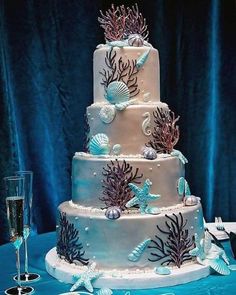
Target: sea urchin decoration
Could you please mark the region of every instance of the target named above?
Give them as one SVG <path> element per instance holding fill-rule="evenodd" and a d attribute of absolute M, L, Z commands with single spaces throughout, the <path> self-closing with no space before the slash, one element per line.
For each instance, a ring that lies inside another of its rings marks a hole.
<path fill-rule="evenodd" d="M 172 152 L 174 147 L 177 143 L 179 139 L 179 126 L 175 124 L 179 120 L 179 116 L 175 117 L 175 113 L 169 110 L 168 111 L 157 107 L 156 111 L 153 112 L 154 119 L 154 123 L 156 124 L 152 133 L 152 138 L 146 145 L 151 147 L 155 149 L 158 153 L 170 153 Z"/>
<path fill-rule="evenodd" d="M 127 202 L 133 198 L 132 190 L 129 186 L 129 182 L 130 183 L 140 184 L 141 183 L 140 179 L 143 177 L 143 173 L 139 175 L 139 169 L 137 168 L 134 170 L 132 166 L 124 160 L 120 163 L 117 159 L 114 161 L 110 161 L 110 164 L 103 168 L 103 173 L 104 177 L 103 184 L 104 191 L 103 192 L 104 196 L 99 199 L 104 202 L 106 206 L 105 208 L 116 206 L 120 208 L 121 210 L 125 210 L 126 208 L 125 206 Z"/>
<path fill-rule="evenodd" d="M 131 7 L 132 8 L 127 7 L 127 8 L 123 5 L 115 7 L 113 3 L 110 8 L 104 13 L 100 10 L 101 15 L 98 19 L 100 25 L 104 30 L 104 35 L 106 40 L 109 41 L 125 40 L 132 34 L 136 34 L 140 35 L 144 39 L 148 38 L 148 33 L 147 29 L 146 20 L 139 11 L 137 4 Z"/>
<path fill-rule="evenodd" d="M 58 231 L 59 236 L 57 244 L 57 253 L 59 257 L 70 263 L 80 263 L 83 265 L 88 265 L 89 261 L 89 259 L 84 258 L 85 251 L 83 249 L 82 243 L 78 243 L 79 237 L 79 232 L 74 226 L 74 224 L 69 222 L 66 216 L 66 213 L 62 213 L 60 214 L 59 223 L 59 233 Z"/>
<path fill-rule="evenodd" d="M 167 221 L 165 221 L 166 229 L 161 229 L 157 224 L 157 229 L 163 234 L 167 235 L 167 238 L 165 242 L 157 235 L 155 235 L 155 240 L 150 241 L 153 243 L 147 247 L 156 251 L 151 252 L 151 258 L 149 258 L 149 261 L 154 262 L 161 261 L 162 259 L 161 265 L 168 265 L 173 264 L 180 268 L 183 263 L 184 262 L 192 259 L 189 252 L 194 246 L 194 238 L 189 237 L 188 231 L 185 227 L 187 223 L 186 219 L 185 222 L 181 213 L 180 212 L 178 217 L 175 213 L 172 216 L 166 215 Z"/>

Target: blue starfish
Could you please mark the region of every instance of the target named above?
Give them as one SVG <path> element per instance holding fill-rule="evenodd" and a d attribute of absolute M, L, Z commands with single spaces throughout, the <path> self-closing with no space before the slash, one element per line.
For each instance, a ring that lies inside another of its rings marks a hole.
<path fill-rule="evenodd" d="M 146 179 L 146 180 L 142 188 L 140 188 L 132 183 L 129 183 L 129 186 L 135 195 L 128 203 L 127 201 L 126 207 L 129 208 L 135 205 L 139 205 L 141 214 L 145 214 L 145 209 L 146 209 L 149 202 L 159 199 L 161 197 L 160 195 L 150 194 L 150 190 L 152 183 L 149 179 Z"/>
<path fill-rule="evenodd" d="M 91 281 L 98 278 L 98 277 L 102 274 L 96 271 L 95 270 L 96 264 L 94 261 L 92 264 L 87 267 L 85 271 L 77 276 L 75 277 L 78 279 L 75 284 L 71 287 L 70 291 L 72 292 L 81 286 L 85 287 L 89 292 L 93 292 L 93 287 Z"/>

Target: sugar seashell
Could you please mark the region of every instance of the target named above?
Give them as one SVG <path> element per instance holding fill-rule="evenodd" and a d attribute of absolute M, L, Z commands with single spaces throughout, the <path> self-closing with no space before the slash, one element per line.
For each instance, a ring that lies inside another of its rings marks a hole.
<path fill-rule="evenodd" d="M 178 181 L 177 187 L 178 193 L 180 197 L 191 195 L 191 194 L 188 182 L 186 181 L 184 177 L 180 177 Z"/>
<path fill-rule="evenodd" d="M 136 47 L 140 47 L 143 46 L 144 42 L 144 40 L 142 36 L 138 34 L 131 34 L 130 36 L 129 34 L 128 41 L 128 45 Z"/>
<path fill-rule="evenodd" d="M 128 260 L 133 261 L 131 262 L 135 262 L 138 261 L 148 245 L 150 244 L 151 240 L 152 239 L 147 239 L 145 240 L 136 246 L 132 252 L 128 255 Z"/>
<path fill-rule="evenodd" d="M 115 41 L 107 42 L 107 46 L 108 45 L 112 47 L 116 47 L 123 48 L 123 47 L 128 45 L 128 44 L 127 40 L 119 40 Z"/>
<path fill-rule="evenodd" d="M 169 268 L 168 267 L 160 266 L 158 268 L 157 266 L 154 270 L 156 271 L 154 272 L 160 275 L 167 275 L 171 274 L 171 272 Z"/>
<path fill-rule="evenodd" d="M 208 261 L 208 265 L 218 273 L 222 275 L 229 275 L 230 273 L 229 267 L 226 264 L 222 259 L 217 258 L 212 260 L 210 258 Z"/>
<path fill-rule="evenodd" d="M 116 110 L 114 105 L 106 105 L 102 107 L 99 113 L 99 116 L 102 121 L 107 124 L 111 123 L 114 119 L 116 115 Z"/>
<path fill-rule="evenodd" d="M 112 149 L 113 154 L 118 155 L 121 153 L 121 145 L 119 144 L 115 144 Z"/>
<path fill-rule="evenodd" d="M 120 218 L 121 214 L 121 209 L 119 207 L 113 206 L 114 207 L 110 207 L 106 210 L 105 215 L 108 219 L 113 220 Z"/>
<path fill-rule="evenodd" d="M 148 207 L 145 209 L 145 213 L 148 214 L 157 215 L 161 213 L 160 209 L 157 207 Z"/>
<path fill-rule="evenodd" d="M 187 206 L 194 206 L 198 204 L 199 202 L 199 198 L 195 196 L 191 195 L 190 196 L 186 196 L 184 199 L 184 205 Z"/>
<path fill-rule="evenodd" d="M 129 100 L 130 95 L 128 86 L 123 82 L 121 81 L 114 81 L 109 84 L 106 90 L 105 97 L 111 104 L 117 104 L 125 102 Z"/>
<path fill-rule="evenodd" d="M 96 294 L 99 295 L 112 295 L 113 293 L 111 289 L 107 288 L 100 288 L 102 289 L 98 290 Z"/>
<path fill-rule="evenodd" d="M 115 105 L 116 110 L 121 111 L 127 108 L 129 105 L 133 104 L 136 100 L 137 99 L 134 99 L 120 103 L 116 104 Z"/>
<path fill-rule="evenodd" d="M 142 54 L 138 59 L 136 63 L 136 67 L 139 69 L 144 65 L 148 58 L 150 50 L 150 48 Z"/>
<path fill-rule="evenodd" d="M 157 153 L 153 148 L 149 147 L 145 147 L 143 151 L 143 155 L 145 159 L 152 160 L 156 159 L 157 157 Z"/>
<path fill-rule="evenodd" d="M 109 139 L 107 135 L 102 133 L 99 133 L 94 136 L 93 136 L 89 142 L 89 150 L 92 155 L 104 155 L 109 154 L 110 150 Z"/>

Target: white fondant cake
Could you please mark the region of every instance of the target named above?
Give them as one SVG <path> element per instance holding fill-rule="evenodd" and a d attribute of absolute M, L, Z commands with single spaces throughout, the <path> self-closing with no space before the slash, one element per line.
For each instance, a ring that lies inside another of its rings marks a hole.
<path fill-rule="evenodd" d="M 98 46 L 94 54 L 94 103 L 87 108 L 88 138 L 87 151 L 75 153 L 72 164 L 72 201 L 61 204 L 58 209 L 57 246 L 46 255 L 46 266 L 49 273 L 61 281 L 75 283 L 79 279 L 73 289 L 84 285 L 90 292 L 92 285 L 86 285 L 82 278 L 93 279 L 94 287 L 125 288 L 151 288 L 185 283 L 209 275 L 209 267 L 206 263 L 198 264 L 193 256 L 198 256 L 194 248 L 198 240 L 204 239 L 204 232 L 202 210 L 199 198 L 192 196 L 187 182 L 184 178 L 187 159 L 174 147 L 179 139 L 178 119 L 165 103 L 160 103 L 159 76 L 159 58 L 158 51 L 145 41 L 146 31 L 146 24 L 137 7 L 127 8 L 113 6 L 108 12 L 99 19 L 101 25 L 105 30 L 106 44 Z M 118 29 L 113 27 L 110 18 L 115 19 Z M 95 263 L 98 274 L 94 271 Z"/>

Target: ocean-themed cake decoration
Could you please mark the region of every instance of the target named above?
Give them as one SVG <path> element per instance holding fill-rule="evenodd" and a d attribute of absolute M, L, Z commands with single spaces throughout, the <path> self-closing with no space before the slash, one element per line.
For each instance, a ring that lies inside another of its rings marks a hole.
<path fill-rule="evenodd" d="M 177 117 L 176 118 L 174 112 L 160 108 L 157 107 L 156 111 L 153 112 L 154 121 L 154 125 L 151 136 L 152 137 L 146 145 L 147 146 L 154 148 L 158 153 L 165 153 L 170 154 L 173 150 L 174 147 L 177 143 L 179 139 L 179 126 L 177 125 L 176 124 L 179 119 L 179 116 Z"/>
<path fill-rule="evenodd" d="M 211 236 L 207 231 L 205 231 L 205 235 L 203 239 L 199 239 L 199 235 L 195 234 L 195 248 L 189 251 L 189 254 L 197 259 L 198 263 L 202 265 L 206 265 L 211 267 L 211 269 L 218 273 L 222 275 L 229 275 L 230 273 L 229 264 L 229 260 L 224 250 L 217 246 L 216 244 L 212 243 Z"/>
<path fill-rule="evenodd" d="M 111 289 L 107 288 L 103 288 L 99 289 L 96 293 L 96 295 L 112 295 L 113 293 Z"/>
<path fill-rule="evenodd" d="M 177 183 L 177 187 L 178 195 L 183 198 L 187 196 L 190 196 L 191 194 L 190 188 L 188 182 L 186 181 L 184 177 L 180 177 Z"/>
<path fill-rule="evenodd" d="M 151 116 L 150 112 L 145 112 L 142 116 L 144 119 L 142 123 L 142 130 L 144 135 L 146 136 L 150 136 L 152 132 L 151 131 Z"/>
<path fill-rule="evenodd" d="M 102 173 L 104 177 L 103 182 L 102 180 L 103 186 L 103 196 L 99 199 L 105 203 L 105 208 L 107 208 L 115 206 L 119 207 L 122 211 L 126 210 L 126 203 L 133 198 L 133 193 L 129 185 L 131 182 L 136 184 L 140 184 L 143 174 L 139 173 L 139 169 L 137 168 L 134 169 L 129 163 L 124 160 L 119 162 L 117 159 L 114 161 L 109 161 L 111 162 L 104 167 Z"/>
<path fill-rule="evenodd" d="M 146 179 L 143 185 L 143 187 L 139 187 L 133 183 L 129 183 L 129 186 L 133 192 L 135 196 L 130 200 L 126 203 L 126 207 L 128 208 L 138 205 L 140 210 L 141 214 L 145 214 L 146 213 L 145 211 L 148 206 L 149 202 L 151 202 L 157 200 L 162 196 L 158 195 L 149 193 L 152 185 L 152 182 L 148 179 Z"/>
<path fill-rule="evenodd" d="M 103 133 L 99 133 L 95 135 L 90 139 L 88 146 L 89 146 L 89 152 L 93 155 L 106 155 L 110 153 L 110 148 L 109 139 L 107 135 Z"/>
<path fill-rule="evenodd" d="M 110 124 L 114 119 L 116 115 L 116 110 L 114 105 L 106 105 L 102 107 L 99 113 L 99 116 L 102 121 L 103 122 L 107 124 Z"/>
<path fill-rule="evenodd" d="M 154 270 L 156 274 L 163 275 L 167 275 L 171 274 L 171 272 L 170 268 L 163 266 L 158 266 L 160 267 L 156 267 Z"/>
<path fill-rule="evenodd" d="M 121 214 L 121 210 L 118 206 L 114 206 L 112 207 L 108 207 L 105 212 L 105 216 L 109 219 L 111 220 L 115 220 L 119 218 L 120 218 Z"/>
<path fill-rule="evenodd" d="M 75 284 L 71 287 L 70 291 L 72 292 L 81 287 L 83 287 L 89 291 L 89 292 L 93 292 L 93 287 L 92 282 L 102 275 L 103 274 L 95 270 L 96 266 L 96 263 L 94 262 L 93 261 L 90 265 L 86 266 L 84 271 L 83 272 L 79 274 L 74 276 L 76 280 Z"/>
<path fill-rule="evenodd" d="M 113 145 L 112 149 L 112 153 L 115 155 L 119 155 L 121 152 L 122 146 L 120 144 L 116 144 L 114 145 Z"/>
<path fill-rule="evenodd" d="M 179 159 L 184 165 L 188 163 L 188 161 L 186 157 L 182 154 L 183 153 L 178 150 L 174 149 L 173 149 L 171 153 L 170 152 L 171 156 L 175 156 L 175 157 L 179 158 Z"/>
<path fill-rule="evenodd" d="M 145 210 L 145 212 L 146 214 L 157 215 L 161 213 L 161 211 L 159 207 L 155 207 L 147 206 Z"/>
<path fill-rule="evenodd" d="M 62 258 L 69 263 L 73 263 L 77 264 L 88 265 L 89 261 L 89 259 L 84 257 L 85 253 L 82 243 L 79 242 L 79 230 L 75 228 L 74 224 L 68 221 L 66 213 L 61 213 L 59 217 L 59 223 L 60 227 L 57 229 L 58 233 L 58 237 L 56 251 L 57 249 L 57 255 L 61 258 Z"/>
<path fill-rule="evenodd" d="M 129 91 L 129 89 L 125 83 L 121 81 L 114 81 L 110 83 L 106 89 L 105 99 L 106 98 L 111 104 L 114 104 L 126 102 L 128 101 L 130 96 Z"/>
<path fill-rule="evenodd" d="M 160 261 L 162 266 L 174 265 L 180 268 L 183 263 L 187 261 L 192 260 L 192 256 L 188 253 L 194 247 L 194 238 L 190 236 L 187 228 L 186 227 L 187 223 L 187 219 L 184 220 L 182 213 L 176 214 L 173 213 L 172 215 L 165 215 L 166 219 L 164 227 L 161 227 L 157 224 L 156 226 L 159 232 L 166 236 L 165 240 L 159 237 L 158 232 L 155 236 L 148 247 L 151 251 L 149 261 L 154 262 Z"/>
<path fill-rule="evenodd" d="M 189 195 L 191 196 L 185 196 L 184 200 L 182 201 L 184 201 L 184 205 L 187 206 L 194 206 L 198 204 L 199 204 L 200 200 L 200 198 L 193 195 Z"/>
<path fill-rule="evenodd" d="M 139 34 L 130 34 L 128 38 L 128 45 L 136 47 L 140 47 L 144 45 L 144 41 L 143 37 Z"/>
<path fill-rule="evenodd" d="M 136 67 L 140 70 L 146 62 L 148 58 L 150 52 L 150 48 L 148 48 L 147 51 L 144 52 L 138 59 L 136 63 Z"/>
<path fill-rule="evenodd" d="M 128 256 L 128 260 L 134 262 L 138 261 L 141 257 L 148 245 L 150 244 L 151 240 L 152 239 L 147 239 L 137 245 L 133 250 Z"/>
<path fill-rule="evenodd" d="M 157 158 L 157 154 L 156 150 L 150 147 L 145 147 L 143 150 L 142 155 L 143 153 L 144 158 L 149 160 L 153 160 Z"/>

